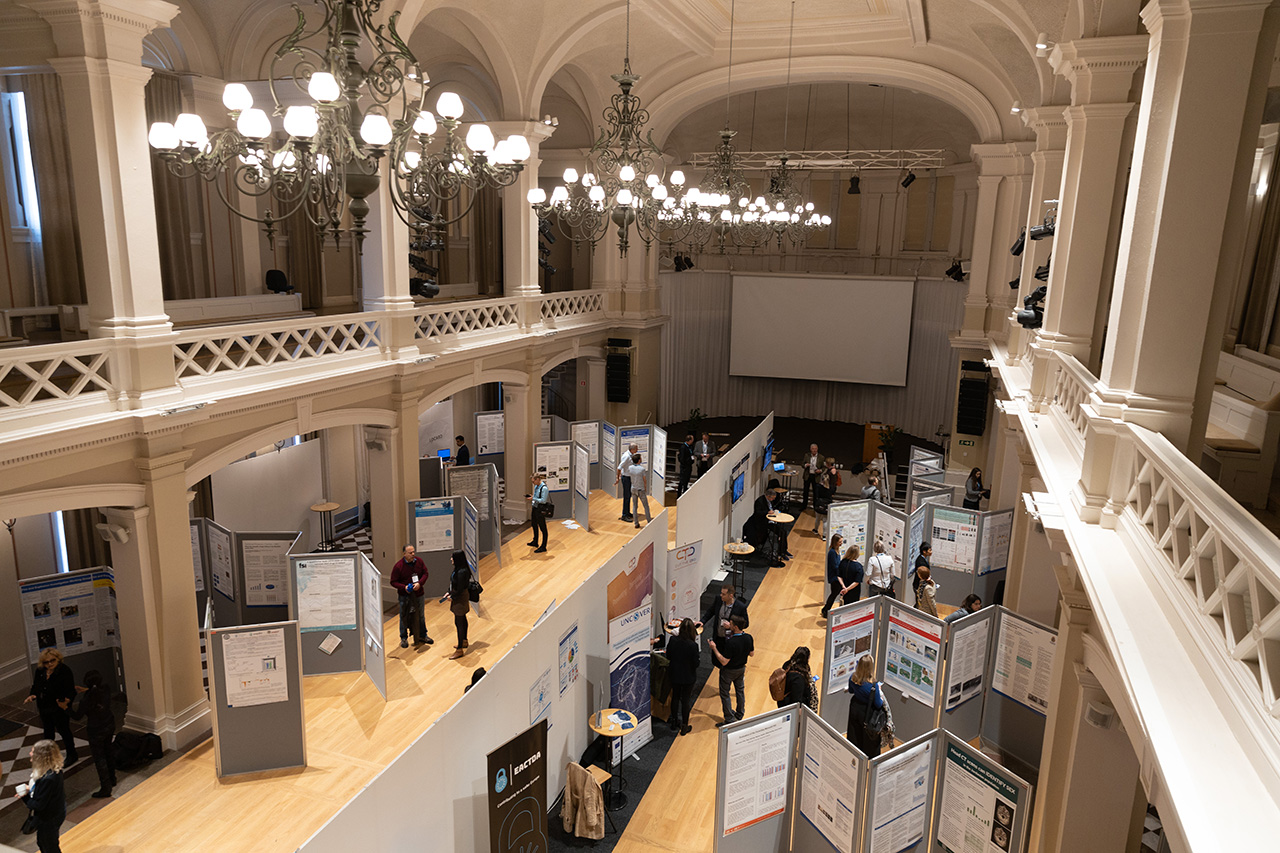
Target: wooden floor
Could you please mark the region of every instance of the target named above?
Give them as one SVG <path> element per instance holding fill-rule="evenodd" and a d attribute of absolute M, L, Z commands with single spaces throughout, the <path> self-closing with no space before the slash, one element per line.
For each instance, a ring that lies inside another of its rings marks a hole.
<path fill-rule="evenodd" d="M 363 673 L 308 677 L 304 684 L 308 764 L 303 770 L 273 772 L 219 781 L 215 774 L 212 741 L 208 740 L 62 835 L 63 849 L 80 853 L 140 853 L 277 851 L 292 853 L 458 699 L 476 666 L 490 666 L 528 632 L 552 599 L 563 599 L 634 534 L 633 525 L 618 521 L 619 503 L 600 492 L 591 493 L 592 532 L 570 530 L 552 519 L 548 554 L 533 554 L 522 534 L 503 547 L 503 569 L 492 554 L 480 564 L 485 591 L 479 616 L 471 615 L 468 654 L 457 662 L 446 659 L 454 647 L 453 618 L 446 605 L 429 599 L 426 622 L 435 645 L 400 650 L 397 617 L 385 621 L 390 701 L 385 703 Z M 710 724 L 701 719 L 698 736 L 683 739 L 711 750 L 713 770 L 715 739 L 702 733 Z M 751 711 L 762 710 L 768 689 L 753 688 Z M 770 648 L 756 657 L 757 669 L 783 653 Z M 710 818 L 702 822 L 701 846 L 710 849 Z M 764 677 L 753 674 L 748 678 L 762 686 Z M 405 792 L 405 803 L 413 803 L 413 792 Z M 674 530 L 674 508 L 670 508 L 670 527 Z M 756 641 L 768 646 L 768 633 Z"/>

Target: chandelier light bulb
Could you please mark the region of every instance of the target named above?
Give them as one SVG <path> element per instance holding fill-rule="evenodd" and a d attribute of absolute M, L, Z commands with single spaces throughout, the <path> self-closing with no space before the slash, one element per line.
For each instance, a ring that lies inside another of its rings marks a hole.
<path fill-rule="evenodd" d="M 466 144 L 468 148 L 477 153 L 488 154 L 494 151 L 495 143 L 492 131 L 484 124 L 474 124 L 469 127 L 466 137 Z"/>
<path fill-rule="evenodd" d="M 436 112 L 445 119 L 456 120 L 462 116 L 464 111 L 462 100 L 456 93 L 450 92 L 443 92 L 437 102 Z"/>
<path fill-rule="evenodd" d="M 572 184 L 577 182 L 579 178 L 578 172 L 574 168 L 570 167 L 565 169 L 563 176 L 564 184 Z"/>
<path fill-rule="evenodd" d="M 652 189 L 651 194 L 654 199 L 661 202 L 668 200 L 669 196 L 667 188 L 660 183 L 653 186 Z"/>
<path fill-rule="evenodd" d="M 682 170 L 676 170 L 672 172 L 671 179 L 672 184 L 676 186 L 682 186 L 685 182 L 685 176 Z"/>
<path fill-rule="evenodd" d="M 296 156 L 292 150 L 285 149 L 274 154 L 272 162 L 273 168 L 285 171 L 292 171 L 296 168 L 297 160 Z"/>
<path fill-rule="evenodd" d="M 631 190 L 624 187 L 618 191 L 616 198 L 619 205 L 630 205 L 633 199 L 633 194 Z"/>
<path fill-rule="evenodd" d="M 237 120 L 237 128 L 242 136 L 253 139 L 263 139 L 271 135 L 272 131 L 270 120 L 265 112 L 257 107 L 243 110 Z"/>
<path fill-rule="evenodd" d="M 315 108 L 311 106 L 289 106 L 286 111 L 283 123 L 285 131 L 291 136 L 304 139 L 309 139 L 315 136 L 318 131 L 318 115 Z"/>
<path fill-rule="evenodd" d="M 808 202 L 805 206 L 806 212 L 812 212 L 814 209 L 814 205 L 812 202 Z"/>
<path fill-rule="evenodd" d="M 1015 100 L 1011 106 L 1010 111 L 1014 115 L 1018 114 L 1022 111 L 1023 107 L 1020 100 Z"/>
<path fill-rule="evenodd" d="M 224 89 L 222 100 L 224 105 L 229 111 L 238 113 L 248 109 L 253 106 L 253 98 L 248 88 L 242 83 L 228 83 Z"/>
<path fill-rule="evenodd" d="M 1037 50 L 1046 50 L 1048 47 L 1048 35 L 1044 32 L 1040 32 L 1037 36 L 1035 46 Z"/>
<path fill-rule="evenodd" d="M 308 94 L 316 101 L 322 103 L 330 103 L 339 99 L 341 93 L 336 78 L 331 73 L 322 71 L 313 74 L 308 84 Z"/>
<path fill-rule="evenodd" d="M 747 207 L 750 203 L 749 199 L 743 197 L 738 200 L 738 207 Z"/>
<path fill-rule="evenodd" d="M 728 222 L 732 220 L 732 215 L 730 211 L 726 209 L 721 211 L 720 217 L 721 221 Z"/>
<path fill-rule="evenodd" d="M 526 137 L 518 134 L 514 134 L 507 137 L 506 141 L 509 142 L 512 161 L 522 163 L 530 158 L 532 152 L 531 147 Z"/>
<path fill-rule="evenodd" d="M 401 174 L 407 174 L 417 169 L 421 162 L 421 154 L 416 151 L 406 151 L 403 156 L 400 165 Z"/>
<path fill-rule="evenodd" d="M 831 219 L 829 215 L 821 215 L 821 224 L 824 226 L 829 226 L 831 223 Z"/>
<path fill-rule="evenodd" d="M 202 146 L 208 137 L 206 128 L 202 120 L 198 115 L 191 113 L 182 113 L 177 118 L 173 126 L 179 138 L 183 142 L 196 147 Z"/>
<path fill-rule="evenodd" d="M 597 203 L 603 202 L 605 195 L 604 188 L 596 184 L 591 187 L 588 195 L 590 200 Z"/>
<path fill-rule="evenodd" d="M 766 207 L 766 202 L 763 196 L 758 196 L 755 200 L 755 205 L 760 208 Z"/>
<path fill-rule="evenodd" d="M 564 186 L 558 186 L 553 189 L 551 200 L 551 204 L 558 204 L 567 202 L 569 198 L 568 188 Z"/>
<path fill-rule="evenodd" d="M 173 124 L 166 122 L 153 122 L 148 135 L 148 140 L 151 147 L 161 150 L 171 150 L 178 147 L 180 143 L 180 138 Z"/>
<path fill-rule="evenodd" d="M 635 169 L 629 164 L 621 167 L 619 171 L 619 179 L 624 182 L 630 182 L 634 180 L 636 176 Z"/>
<path fill-rule="evenodd" d="M 651 173 L 646 176 L 646 185 L 652 189 L 653 188 L 660 184 L 660 179 L 658 175 Z"/>
<path fill-rule="evenodd" d="M 423 110 L 419 114 L 413 125 L 413 129 L 416 134 L 422 136 L 432 136 L 436 133 L 438 126 L 434 114 L 429 111 Z"/>
<path fill-rule="evenodd" d="M 583 187 L 589 188 L 597 185 L 598 183 L 594 174 L 590 172 L 587 172 L 582 175 L 581 182 Z"/>
<path fill-rule="evenodd" d="M 527 199 L 530 204 L 538 205 L 545 203 L 547 197 L 545 190 L 538 188 L 528 190 Z"/>
<path fill-rule="evenodd" d="M 360 128 L 360 135 L 364 142 L 370 145 L 380 147 L 388 145 L 392 139 L 392 130 L 386 116 L 380 113 L 371 111 L 365 115 Z"/>

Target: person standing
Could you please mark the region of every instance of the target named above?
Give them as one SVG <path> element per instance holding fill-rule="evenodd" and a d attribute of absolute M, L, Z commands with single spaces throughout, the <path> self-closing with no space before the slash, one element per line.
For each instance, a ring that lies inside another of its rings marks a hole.
<path fill-rule="evenodd" d="M 861 585 L 864 575 L 864 566 L 859 562 L 860 548 L 856 545 L 851 545 L 846 550 L 835 570 L 835 579 L 831 581 L 830 566 L 828 564 L 828 579 L 831 586 L 831 592 L 824 607 L 823 618 L 827 618 L 832 607 L 838 597 L 845 604 L 861 600 Z"/>
<path fill-rule="evenodd" d="M 546 513 L 550 499 L 548 486 L 544 483 L 545 474 L 541 469 L 531 476 L 532 493 L 526 496 L 531 502 L 530 514 L 533 531 L 533 539 L 528 545 L 534 548 L 534 553 L 545 553 L 547 549 L 548 537 L 548 530 L 546 522 Z M 540 532 L 542 540 L 540 545 L 538 541 Z"/>
<path fill-rule="evenodd" d="M 832 605 L 836 598 L 840 595 L 844 585 L 839 575 L 839 566 L 841 558 L 840 550 L 843 543 L 843 537 L 837 533 L 833 533 L 830 537 L 828 550 L 826 554 L 826 580 L 831 590 L 820 612 L 822 618 L 827 618 Z"/>
<path fill-rule="evenodd" d="M 631 485 L 634 516 L 634 525 L 637 529 L 641 527 L 638 516 L 640 507 L 643 506 L 646 524 L 651 521 L 649 505 L 647 500 L 648 482 L 648 468 L 642 462 L 642 456 L 638 451 L 631 456 L 632 462 L 627 471 L 627 479 Z"/>
<path fill-rule="evenodd" d="M 717 451 L 716 445 L 712 442 L 708 433 L 704 432 L 701 435 L 701 440 L 696 443 L 694 447 L 694 452 L 697 463 L 697 471 L 699 478 L 711 467 L 713 459 Z"/>
<path fill-rule="evenodd" d="M 623 506 L 620 520 L 625 522 L 634 520 L 631 505 L 632 496 L 630 475 L 626 472 L 632 464 L 631 457 L 640 450 L 637 444 L 633 443 L 628 446 L 627 452 L 621 454 L 616 470 L 615 485 L 621 484 Z"/>
<path fill-rule="evenodd" d="M 965 495 L 962 504 L 965 509 L 979 510 L 981 499 L 990 497 L 990 490 L 984 487 L 982 479 L 982 470 L 978 467 L 974 467 L 965 482 Z"/>
<path fill-rule="evenodd" d="M 749 657 L 754 656 L 754 642 L 752 637 L 744 632 L 746 625 L 743 617 L 735 614 L 729 620 L 730 626 L 728 635 L 718 643 L 714 639 L 708 642 L 715 660 L 720 664 L 719 689 L 724 720 L 716 726 L 721 727 L 735 721 L 743 719 L 745 708 L 745 668 Z M 735 690 L 736 708 L 730 702 L 730 685 Z"/>
<path fill-rule="evenodd" d="M 677 498 L 687 490 L 692 475 L 694 460 L 694 433 L 687 433 L 684 441 L 678 449 L 679 479 L 677 493 Z"/>
<path fill-rule="evenodd" d="M 435 641 L 428 636 L 425 624 L 425 597 L 424 585 L 428 575 L 428 570 L 424 561 L 416 556 L 416 549 L 412 544 L 406 544 L 401 558 L 393 567 L 389 581 L 398 594 L 400 647 L 408 648 L 408 636 L 411 632 L 415 639 L 415 645 L 431 644 Z"/>
<path fill-rule="evenodd" d="M 918 610 L 936 618 L 938 614 L 935 597 L 936 583 L 932 581 L 930 568 L 927 563 L 917 567 L 913 584 L 914 598 L 915 596 L 914 607 Z"/>
<path fill-rule="evenodd" d="M 73 735 L 70 728 L 69 707 L 76 695 L 74 675 L 63 659 L 63 655 L 56 648 L 49 648 L 40 653 L 30 692 L 23 704 L 35 701 L 42 724 L 45 739 L 51 741 L 56 733 L 61 735 L 66 751 L 66 762 L 73 765 L 78 759 Z"/>
<path fill-rule="evenodd" d="M 879 755 L 881 748 L 881 733 L 866 730 L 865 724 L 873 709 L 885 708 L 885 701 L 882 691 L 882 685 L 874 680 L 875 670 L 874 658 L 868 654 L 858 659 L 847 689 L 850 694 L 848 718 L 847 738 L 868 758 L 873 758 Z"/>
<path fill-rule="evenodd" d="M 457 447 L 455 454 L 455 464 L 459 466 L 471 465 L 471 456 L 470 451 L 465 442 L 464 436 L 458 434 L 455 438 L 455 443 Z"/>
<path fill-rule="evenodd" d="M 744 629 L 750 625 L 746 602 L 736 598 L 733 584 L 726 582 L 721 585 L 719 600 L 713 604 L 703 616 L 703 620 L 695 623 L 695 628 L 710 626 L 710 633 L 712 638 L 725 638 L 728 634 L 729 621 L 734 614 L 742 617 Z"/>
<path fill-rule="evenodd" d="M 64 759 L 61 752 L 52 739 L 44 739 L 34 744 L 31 749 L 30 758 L 32 767 L 30 787 L 20 795 L 23 802 L 35 816 L 37 845 L 40 853 L 60 853 L 59 830 L 66 817 L 66 800 L 63 776 Z"/>
<path fill-rule="evenodd" d="M 878 473 L 872 471 L 869 476 L 867 484 L 861 491 L 861 498 L 871 500 L 882 501 L 882 494 L 880 486 L 880 479 Z"/>
<path fill-rule="evenodd" d="M 784 503 L 786 502 L 787 490 L 783 488 L 778 479 L 769 479 L 766 495 L 769 502 L 768 513 L 771 527 L 778 535 L 780 542 L 780 549 L 779 556 L 784 560 L 795 557 L 789 550 L 789 534 L 795 524 L 794 520 L 790 522 L 775 521 L 773 517 L 776 513 L 784 512 Z"/>
<path fill-rule="evenodd" d="M 696 682 L 698 668 L 700 664 L 700 652 L 695 625 L 692 619 L 686 618 L 681 621 L 677 634 L 667 642 L 666 653 L 669 661 L 668 672 L 672 687 L 671 709 L 669 722 L 671 729 L 685 735 L 691 731 L 690 718 L 692 702 L 692 692 Z"/>
<path fill-rule="evenodd" d="M 893 598 L 895 573 L 893 556 L 885 552 L 885 548 L 883 542 L 877 541 L 874 546 L 874 553 L 867 565 L 867 573 L 866 578 L 869 589 L 869 596 L 883 595 Z"/>
<path fill-rule="evenodd" d="M 470 609 L 470 584 L 472 573 L 464 551 L 454 551 L 452 555 L 453 569 L 451 574 L 449 594 L 451 611 L 454 615 L 457 643 L 455 650 L 449 657 L 450 660 L 461 659 L 468 647 L 468 617 Z"/>
<path fill-rule="evenodd" d="M 932 570 L 930 560 L 932 552 L 931 542 L 927 541 L 923 541 L 920 546 L 918 553 L 913 565 L 912 572 L 913 577 L 921 567 Z M 913 587 L 914 585 L 914 577 L 913 578 Z"/>
<path fill-rule="evenodd" d="M 76 687 L 76 691 L 82 691 L 76 706 L 70 715 L 74 719 L 86 718 L 89 746 L 99 780 L 99 790 L 93 794 L 92 798 L 108 798 L 117 781 L 111 747 L 115 732 L 115 720 L 111 705 L 110 694 L 98 670 L 89 670 L 84 677 L 85 687 Z"/>
<path fill-rule="evenodd" d="M 818 444 L 810 444 L 809 453 L 803 464 L 804 480 L 804 486 L 800 509 L 802 513 L 808 505 L 810 491 L 823 467 L 823 459 L 819 453 Z M 816 513 L 817 494 L 815 488 L 815 511 Z"/>
<path fill-rule="evenodd" d="M 784 694 L 782 699 L 777 700 L 777 707 L 781 708 L 794 703 L 810 705 L 812 699 L 813 683 L 810 667 L 810 651 L 808 647 L 802 646 L 796 648 L 791 657 L 780 667 L 785 671 Z"/>

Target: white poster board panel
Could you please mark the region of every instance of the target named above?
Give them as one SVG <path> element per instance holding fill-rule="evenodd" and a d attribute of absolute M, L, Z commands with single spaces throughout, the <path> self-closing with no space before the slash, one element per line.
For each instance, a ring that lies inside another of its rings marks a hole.
<path fill-rule="evenodd" d="M 981 521 L 981 542 L 979 550 L 978 574 L 983 575 L 1006 569 L 1010 545 L 1013 515 L 1013 509 L 983 513 Z"/>
<path fill-rule="evenodd" d="M 611 465 L 616 469 L 619 460 L 616 427 L 608 422 L 601 422 L 601 465 Z M 601 484 L 612 483 L 613 479 L 611 472 L 602 471 L 601 478 Z"/>
<path fill-rule="evenodd" d="M 35 664 L 44 650 L 55 649 L 66 656 L 120 647 L 113 572 L 107 566 L 21 580 L 18 585 L 30 664 Z"/>
<path fill-rule="evenodd" d="M 872 512 L 870 540 L 872 544 L 879 542 L 885 546 L 886 553 L 893 557 L 896 566 L 903 566 L 909 563 L 904 552 L 907 545 L 907 535 L 908 517 L 878 502 L 872 502 Z"/>
<path fill-rule="evenodd" d="M 224 671 L 226 678 L 226 704 L 230 707 L 246 707 L 287 702 L 289 698 L 289 671 L 285 653 L 285 632 L 283 628 L 269 628 L 261 630 L 226 634 L 223 638 Z"/>
<path fill-rule="evenodd" d="M 652 469 L 655 476 L 653 481 L 656 483 L 665 479 L 665 469 L 667 457 L 667 435 L 664 429 L 654 426 L 653 433 Z M 661 485 L 655 491 L 661 492 Z"/>
<path fill-rule="evenodd" d="M 478 513 L 480 521 L 489 521 L 491 504 L 490 493 L 490 475 L 489 466 L 476 465 L 450 469 L 447 474 L 447 493 L 455 495 L 461 495 L 468 498 Z"/>
<path fill-rule="evenodd" d="M 472 573 L 479 579 L 479 512 L 468 497 L 461 497 L 463 504 L 463 549 Z"/>
<path fill-rule="evenodd" d="M 550 442 L 552 439 L 552 419 L 548 416 L 543 416 L 540 420 L 539 442 Z"/>
<path fill-rule="evenodd" d="M 567 443 L 558 443 L 554 444 L 539 444 L 534 447 L 534 470 L 544 470 L 546 474 L 546 485 L 551 492 L 563 492 L 571 490 L 572 447 Z"/>
<path fill-rule="evenodd" d="M 584 501 L 589 498 L 590 466 L 589 456 L 586 448 L 575 442 L 574 447 L 574 453 L 575 457 L 573 469 L 574 477 L 574 487 L 577 494 Z"/>
<path fill-rule="evenodd" d="M 902 694 L 915 699 L 929 707 L 933 707 L 936 693 L 943 631 L 943 625 L 920 614 L 912 608 L 894 602 L 890 604 L 885 667 L 885 683 L 898 689 Z"/>
<path fill-rule="evenodd" d="M 454 500 L 450 498 L 418 500 L 413 502 L 413 516 L 414 528 L 412 532 L 416 550 L 422 552 L 455 551 L 454 524 Z"/>
<path fill-rule="evenodd" d="M 868 853 L 898 853 L 915 845 L 925 837 L 931 815 L 929 808 L 935 774 L 935 734 L 931 733 L 915 741 L 903 745 L 871 761 L 869 816 L 866 828 L 867 842 L 863 849 Z"/>
<path fill-rule="evenodd" d="M 271 538 L 256 538 L 254 533 L 237 534 L 237 538 L 244 574 L 244 604 L 248 607 L 288 606 L 288 554 L 300 534 L 296 533 L 283 534 L 292 538 L 286 539 L 279 536 Z"/>
<path fill-rule="evenodd" d="M 952 624 L 948 643 L 947 682 L 945 709 L 950 711 L 967 701 L 981 696 L 985 686 L 992 618 L 964 619 Z"/>
<path fill-rule="evenodd" d="M 828 695 L 846 692 L 858 658 L 866 654 L 873 654 L 876 628 L 876 601 L 871 599 L 853 603 L 830 612 L 829 627 L 831 649 L 826 668 L 825 691 Z"/>
<path fill-rule="evenodd" d="M 475 413 L 477 455 L 500 454 L 505 452 L 505 414 L 501 411 Z"/>
<path fill-rule="evenodd" d="M 298 620 L 301 633 L 325 631 L 354 630 L 357 626 L 357 592 L 352 557 L 348 555 L 328 557 L 320 555 L 309 555 L 293 559 L 297 588 Z"/>
<path fill-rule="evenodd" d="M 642 454 L 642 458 L 647 463 L 650 459 L 650 426 L 640 426 L 638 427 L 621 427 L 617 451 L 621 461 L 621 454 L 626 453 L 631 444 L 635 444 L 638 448 L 638 452 Z"/>
<path fill-rule="evenodd" d="M 234 578 L 232 540 L 231 533 L 210 522 L 206 524 L 206 541 L 214 590 L 233 602 L 236 600 Z"/>
<path fill-rule="evenodd" d="M 586 449 L 589 463 L 594 464 L 600 461 L 599 452 L 600 448 L 601 422 L 597 421 L 583 421 L 570 424 L 570 438 L 575 441 Z M 613 458 L 611 454 L 604 458 Z"/>
<path fill-rule="evenodd" d="M 839 533 L 843 539 L 841 554 L 852 545 L 858 545 L 861 555 L 860 560 L 865 563 L 867 552 L 867 532 L 870 508 L 869 501 L 856 501 L 844 503 L 832 503 L 828 509 L 827 528 L 828 544 L 831 535 Z"/>
<path fill-rule="evenodd" d="M 1030 785 L 958 739 L 948 735 L 944 740 L 939 780 L 940 790 L 935 837 L 939 848 L 946 853 L 1022 853 L 1030 802 Z"/>
<path fill-rule="evenodd" d="M 929 540 L 933 548 L 931 563 L 933 567 L 971 573 L 975 568 L 977 560 L 979 513 L 971 510 L 934 506 Z"/>
<path fill-rule="evenodd" d="M 365 555 L 361 553 L 361 602 L 363 619 L 365 652 L 364 657 L 364 670 L 383 698 L 387 700 L 387 685 L 385 667 L 385 650 L 381 593 L 381 575 L 378 569 Z"/>
<path fill-rule="evenodd" d="M 205 591 L 205 577 L 202 554 L 201 543 L 202 536 L 200 526 L 196 521 L 192 521 L 189 526 L 190 532 L 190 540 L 196 592 L 200 593 Z"/>
<path fill-rule="evenodd" d="M 991 682 L 992 690 L 1043 716 L 1047 716 L 1053 662 L 1056 651 L 1056 632 L 1042 627 L 1011 612 L 1001 608 Z"/>
<path fill-rule="evenodd" d="M 800 749 L 801 765 L 797 781 L 796 805 L 799 816 L 822 835 L 827 842 L 840 853 L 853 853 L 862 810 L 862 787 L 867 761 L 846 738 L 806 708 L 802 712 Z M 803 826 L 798 820 L 795 825 L 796 841 L 791 849 L 802 850 L 800 838 Z"/>
<path fill-rule="evenodd" d="M 723 836 L 728 836 L 785 812 L 787 807 L 794 732 L 794 712 L 787 712 L 752 725 L 747 722 L 724 733 L 724 762 L 725 771 Z"/>

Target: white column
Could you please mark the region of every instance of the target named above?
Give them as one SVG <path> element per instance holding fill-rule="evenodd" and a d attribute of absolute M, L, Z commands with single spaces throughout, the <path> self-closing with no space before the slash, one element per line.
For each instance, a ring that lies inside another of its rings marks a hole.
<path fill-rule="evenodd" d="M 411 357 L 416 351 L 413 317 L 415 303 L 410 291 L 410 228 L 394 208 L 390 184 L 391 158 L 384 156 L 380 162 L 377 189 L 366 197 L 369 209 L 366 219 L 367 233 L 364 238 L 360 257 L 363 307 L 365 311 L 388 312 L 384 328 L 384 340 L 396 357 Z"/>
<path fill-rule="evenodd" d="M 500 139 L 515 134 L 523 135 L 529 142 L 531 153 L 514 184 L 502 190 L 503 244 L 503 288 L 505 296 L 535 296 L 540 295 L 538 258 L 537 217 L 527 198 L 529 190 L 538 187 L 540 160 L 540 145 L 550 138 L 555 128 L 536 121 L 500 121 L 488 123 L 496 138 Z"/>
<path fill-rule="evenodd" d="M 978 188 L 968 293 L 964 305 L 964 319 L 959 338 L 985 338 L 985 325 L 993 253 L 1000 251 L 994 244 L 996 203 L 1002 176 L 989 174 L 979 174 L 977 178 Z"/>
<path fill-rule="evenodd" d="M 533 468 L 532 444 L 538 440 L 541 412 L 541 383 L 540 364 L 531 362 L 527 365 L 530 381 L 524 385 L 508 382 L 502 383 L 505 436 L 505 462 L 506 498 L 503 505 L 503 518 L 524 520 L 528 518 L 529 503 L 522 496 L 530 491 L 530 478 Z"/>
<path fill-rule="evenodd" d="M 1051 105 L 1022 111 L 1023 122 L 1036 133 L 1035 151 L 1031 153 L 1032 167 L 1029 201 L 1025 226 L 1029 232 L 1031 227 L 1042 224 L 1045 213 L 1053 206 L 1045 202 L 1056 198 L 1061 186 L 1067 127 L 1062 106 Z M 1034 271 L 1046 262 L 1052 251 L 1052 240 L 1031 241 L 1029 233 L 1021 258 L 1020 282 L 1014 310 L 1020 309 L 1024 298 L 1043 284 L 1034 278 Z M 1029 337 L 1019 325 L 1011 321 L 1010 354 L 1022 355 Z"/>

